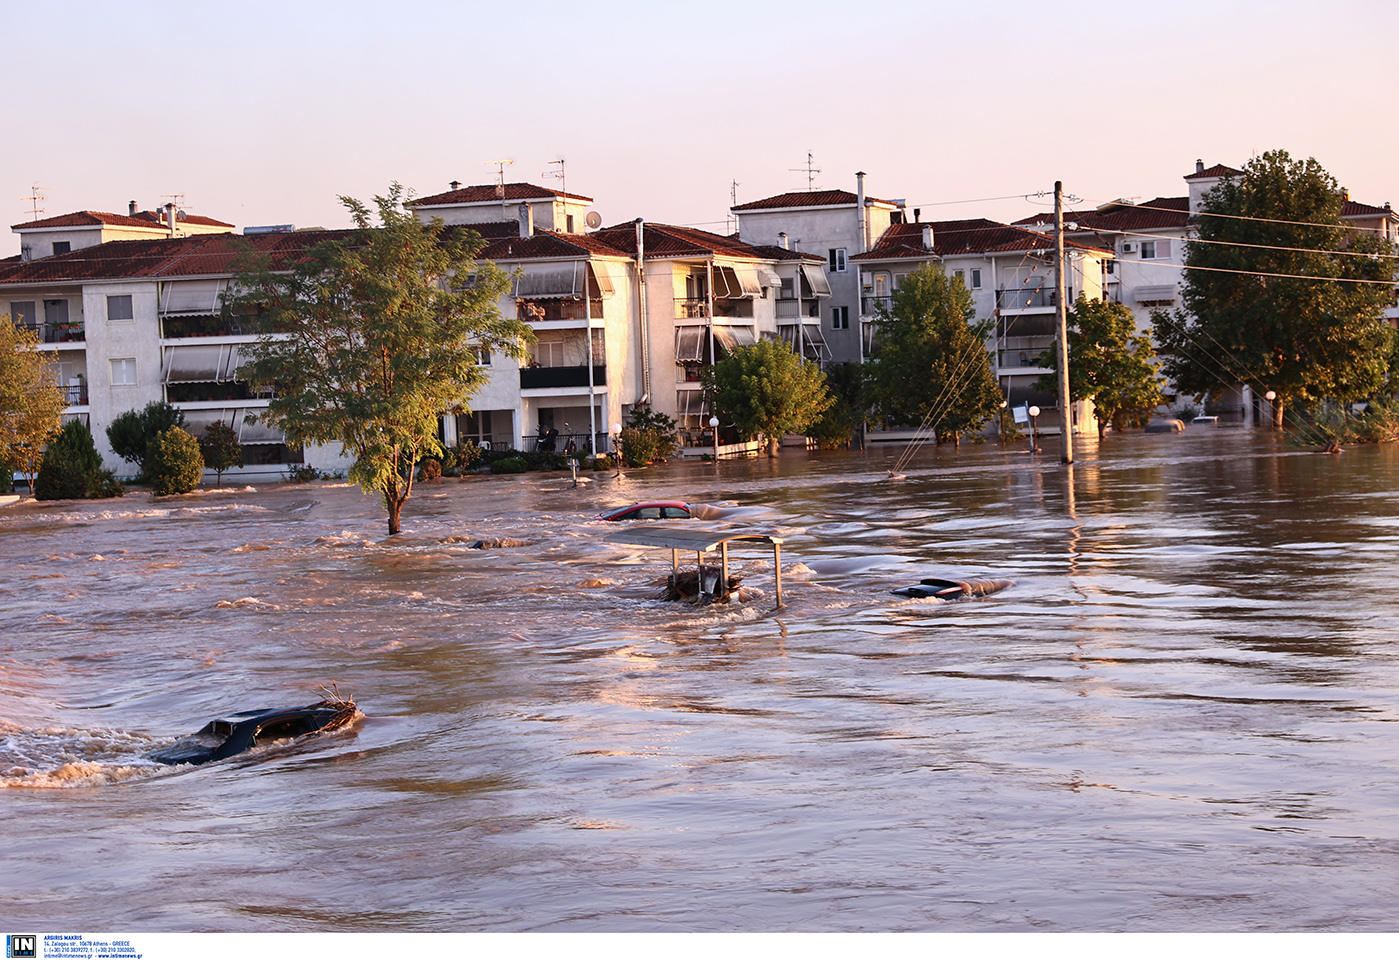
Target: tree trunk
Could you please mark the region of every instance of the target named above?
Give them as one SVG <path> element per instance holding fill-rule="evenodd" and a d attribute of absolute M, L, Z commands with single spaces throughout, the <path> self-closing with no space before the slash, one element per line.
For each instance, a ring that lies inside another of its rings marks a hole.
<path fill-rule="evenodd" d="M 781 437 L 776 436 L 769 436 L 767 439 L 769 458 L 777 458 L 779 449 Z"/>
<path fill-rule="evenodd" d="M 1283 430 L 1283 421 L 1284 407 L 1281 398 L 1276 398 L 1272 403 L 1271 429 L 1276 430 Z"/>
<path fill-rule="evenodd" d="M 390 536 L 400 533 L 401 502 L 392 497 L 386 496 L 386 502 L 388 513 L 388 532 Z"/>

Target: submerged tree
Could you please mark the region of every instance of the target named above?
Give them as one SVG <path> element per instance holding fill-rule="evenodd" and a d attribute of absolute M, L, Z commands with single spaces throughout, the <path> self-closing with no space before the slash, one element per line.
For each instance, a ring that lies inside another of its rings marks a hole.
<path fill-rule="evenodd" d="M 969 290 L 957 279 L 948 277 L 940 266 L 929 264 L 909 273 L 892 296 L 890 307 L 878 306 L 878 356 L 871 362 L 870 395 L 874 410 L 892 424 L 919 425 L 927 421 L 939 438 L 957 441 L 963 431 L 981 429 L 999 409 L 1002 398 L 984 342 L 990 325 L 974 324 L 975 311 Z"/>
<path fill-rule="evenodd" d="M 291 446 L 338 443 L 355 459 L 349 475 L 363 490 L 383 495 L 390 534 L 399 533 L 402 507 L 411 494 L 416 464 L 425 455 L 441 453 L 437 420 L 442 413 L 463 408 L 488 377 L 478 363 L 479 347 L 524 359 L 524 343 L 534 336 L 526 324 L 500 314 L 498 300 L 509 287 L 509 277 L 490 263 L 476 260 L 483 244 L 476 235 L 436 220 L 425 223 L 402 207 L 408 195 L 395 183 L 386 196 L 375 197 L 375 212 L 353 198 L 341 197 L 357 229 L 313 247 L 293 265 L 274 265 L 264 258 L 249 265 L 237 279 L 238 294 L 225 302 L 226 312 L 261 314 L 267 328 L 240 374 L 253 388 L 274 390 L 264 421 L 282 430 Z"/>
<path fill-rule="evenodd" d="M 59 384 L 54 355 L 37 351 L 38 338 L 35 332 L 17 327 L 7 315 L 0 315 L 0 467 L 19 472 L 26 478 L 32 492 L 43 457 L 44 447 L 61 431 L 62 413 L 67 404 L 66 394 Z"/>
<path fill-rule="evenodd" d="M 715 415 L 722 421 L 734 425 L 743 437 L 762 436 L 767 444 L 770 457 L 776 455 L 782 436 L 804 430 L 834 403 L 818 365 L 797 355 L 786 344 L 763 340 L 755 344 L 736 347 L 731 353 L 703 372 L 705 390 Z"/>
<path fill-rule="evenodd" d="M 1374 234 L 1352 230 L 1340 220 L 1348 195 L 1314 159 L 1295 161 L 1281 150 L 1268 152 L 1248 163 L 1241 178 L 1227 178 L 1204 197 L 1196 239 L 1186 244 L 1186 275 L 1181 289 L 1183 310 L 1153 314 L 1165 372 L 1185 392 L 1214 396 L 1241 382 L 1260 394 L 1275 391 L 1274 425 L 1280 427 L 1285 406 L 1322 399 L 1353 400 L 1366 396 L 1383 384 L 1391 344 L 1382 314 L 1392 298 L 1396 267 L 1391 244 Z"/>
<path fill-rule="evenodd" d="M 144 476 L 146 470 L 144 461 L 151 442 L 159 435 L 170 428 L 184 426 L 185 414 L 166 401 L 151 401 L 143 409 L 126 411 L 113 418 L 106 430 L 109 445 L 118 456 L 136 466 Z"/>
<path fill-rule="evenodd" d="M 1108 423 L 1119 432 L 1130 422 L 1145 420 L 1162 401 L 1162 380 L 1159 374 L 1160 364 L 1154 361 L 1150 331 L 1137 332 L 1132 312 L 1122 304 L 1088 299 L 1081 295 L 1068 316 L 1069 387 L 1071 399 L 1075 401 L 1092 400 L 1095 406 L 1100 440 Z M 1053 369 L 1055 374 L 1043 376 L 1034 384 L 1037 390 L 1052 391 L 1057 389 L 1058 351 L 1051 350 L 1040 356 L 1039 365 Z"/>
<path fill-rule="evenodd" d="M 244 453 L 237 431 L 230 425 L 220 420 L 209 425 L 200 441 L 200 447 L 203 455 L 204 465 L 216 472 L 216 486 L 221 487 L 221 478 L 223 472 L 235 466 L 241 468 L 245 465 Z"/>

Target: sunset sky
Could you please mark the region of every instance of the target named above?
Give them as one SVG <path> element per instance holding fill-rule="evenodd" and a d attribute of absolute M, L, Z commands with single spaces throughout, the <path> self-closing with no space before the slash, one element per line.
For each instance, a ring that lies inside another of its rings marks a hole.
<path fill-rule="evenodd" d="M 1008 221 L 1043 209 L 1056 179 L 1086 207 L 1119 197 L 1181 196 L 1196 159 L 1240 167 L 1255 153 L 1277 148 L 1319 160 L 1361 202 L 1399 202 L 1394 47 L 1399 5 L 1385 0 L 1115 4 L 890 2 L 807 3 L 477 2 L 62 2 L 2 4 L 10 82 L 4 110 L 10 137 L 0 159 L 8 225 L 32 219 L 30 193 L 37 183 L 46 216 L 84 209 L 125 213 L 129 199 L 148 209 L 179 193 L 186 210 L 238 224 L 347 225 L 337 194 L 368 198 L 396 179 L 422 195 L 447 190 L 449 181 L 493 183 L 498 159 L 513 159 L 505 178 L 558 187 L 550 161 L 565 159 L 568 191 L 590 196 L 607 225 L 637 218 L 723 230 L 734 180 L 739 203 L 808 186 L 804 168 L 811 151 L 818 187 L 854 189 L 854 171 L 866 170 L 868 193 L 922 207 L 924 220 L 982 216 Z M 0 256 L 18 253 L 19 237 L 9 232 Z"/>

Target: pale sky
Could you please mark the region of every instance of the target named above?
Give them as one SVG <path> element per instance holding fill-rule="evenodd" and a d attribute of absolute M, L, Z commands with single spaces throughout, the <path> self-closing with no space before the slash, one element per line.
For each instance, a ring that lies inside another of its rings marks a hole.
<path fill-rule="evenodd" d="M 496 178 L 492 160 L 513 159 L 505 179 L 552 186 L 550 160 L 565 159 L 568 191 L 592 197 L 606 224 L 645 219 L 724 231 L 732 180 L 740 203 L 808 186 L 804 168 L 811 151 L 818 187 L 854 190 L 856 170 L 867 171 L 867 193 L 922 207 L 924 220 L 983 216 L 1008 221 L 1045 209 L 1047 199 L 1023 199 L 1060 181 L 1085 207 L 1121 197 L 1183 196 L 1196 159 L 1241 167 L 1253 154 L 1276 148 L 1319 160 L 1358 201 L 1399 204 L 1395 54 L 1399 4 L 1390 0 L 1129 3 L 975 2 L 641 2 L 514 0 L 491 2 L 84 2 L 0 0 L 9 82 L 3 109 L 9 135 L 0 162 L 7 226 L 32 218 L 29 196 L 37 183 L 46 217 L 82 209 L 125 213 L 129 199 L 149 210 L 176 193 L 187 210 L 240 225 L 346 226 L 340 193 L 368 199 L 396 180 L 424 195 Z M 18 253 L 19 237 L 7 230 L 0 257 Z"/>

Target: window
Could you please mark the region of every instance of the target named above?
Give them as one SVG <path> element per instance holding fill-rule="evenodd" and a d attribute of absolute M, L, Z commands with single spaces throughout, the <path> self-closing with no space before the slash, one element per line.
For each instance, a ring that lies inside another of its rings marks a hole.
<path fill-rule="evenodd" d="M 69 320 L 69 305 L 66 299 L 59 300 L 44 300 L 45 323 L 49 325 L 66 325 Z"/>
<path fill-rule="evenodd" d="M 562 340 L 538 340 L 531 350 L 535 364 L 542 367 L 561 367 L 565 365 L 564 358 L 564 344 Z"/>
<path fill-rule="evenodd" d="M 961 282 L 964 287 L 966 284 L 965 271 L 961 269 L 957 269 L 953 271 L 953 278 Z"/>
<path fill-rule="evenodd" d="M 1141 245 L 1141 255 L 1142 259 L 1168 259 L 1170 255 L 1170 240 L 1160 240 L 1158 241 L 1144 241 Z"/>
<path fill-rule="evenodd" d="M 982 285 L 982 270 L 978 268 L 975 268 L 970 270 L 971 283 L 970 285 L 972 290 L 981 289 Z"/>
<path fill-rule="evenodd" d="M 841 330 L 849 328 L 849 310 L 848 306 L 831 307 L 832 329 Z"/>
<path fill-rule="evenodd" d="M 33 329 L 37 326 L 35 302 L 31 301 L 24 302 L 10 302 L 9 306 L 11 319 L 16 326 Z"/>
<path fill-rule="evenodd" d="M 106 297 L 107 305 L 107 321 L 128 321 L 134 318 L 131 295 L 110 295 Z"/>
<path fill-rule="evenodd" d="M 478 365 L 485 367 L 491 366 L 492 358 L 489 348 L 478 345 L 473 345 L 470 349 L 475 358 Z"/>
<path fill-rule="evenodd" d="M 874 275 L 874 296 L 879 297 L 887 297 L 889 293 L 889 275 L 884 273 L 878 273 Z"/>
<path fill-rule="evenodd" d="M 137 386 L 136 365 L 135 358 L 114 358 L 109 361 L 110 365 L 112 386 Z"/>
<path fill-rule="evenodd" d="M 829 269 L 833 272 L 846 272 L 846 248 L 833 248 L 829 250 Z"/>
<path fill-rule="evenodd" d="M 53 244 L 53 255 L 62 254 L 70 252 L 71 248 L 71 243 L 68 241 L 55 241 Z"/>
<path fill-rule="evenodd" d="M 893 278 L 893 286 L 895 290 L 900 289 L 907 274 L 894 273 Z"/>
<path fill-rule="evenodd" d="M 779 299 L 790 300 L 795 298 L 795 278 L 781 278 L 781 289 Z"/>
<path fill-rule="evenodd" d="M 574 215 L 570 214 L 566 214 L 566 233 L 574 233 Z"/>

